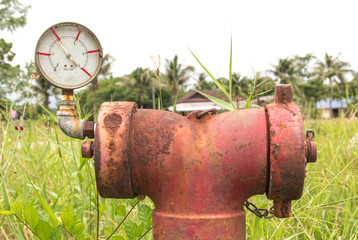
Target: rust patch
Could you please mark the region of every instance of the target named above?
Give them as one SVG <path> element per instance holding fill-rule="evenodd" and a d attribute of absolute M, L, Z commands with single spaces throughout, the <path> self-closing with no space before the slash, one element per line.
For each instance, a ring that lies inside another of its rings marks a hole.
<path fill-rule="evenodd" d="M 275 160 L 279 159 L 278 158 L 277 155 L 278 154 L 276 153 L 280 151 L 280 146 L 275 144 L 273 144 L 272 147 L 272 154 Z"/>
<path fill-rule="evenodd" d="M 274 200 L 274 213 L 275 217 L 280 218 L 286 218 L 290 217 L 291 209 L 291 202 L 289 199 L 288 201 L 282 200 Z"/>
<path fill-rule="evenodd" d="M 251 142 L 247 144 L 243 144 L 239 146 L 239 150 L 240 152 L 243 148 L 244 149 L 248 147 L 251 147 L 252 146 L 252 142 Z"/>
<path fill-rule="evenodd" d="M 73 101 L 73 89 L 62 89 L 62 101 Z"/>
<path fill-rule="evenodd" d="M 93 142 L 91 141 L 84 141 L 81 146 L 81 153 L 83 158 L 92 158 L 93 156 Z"/>
<path fill-rule="evenodd" d="M 113 134 L 115 133 L 122 123 L 122 118 L 119 114 L 115 113 L 112 113 L 108 115 L 104 118 L 104 126 L 106 129 L 107 130 Z"/>

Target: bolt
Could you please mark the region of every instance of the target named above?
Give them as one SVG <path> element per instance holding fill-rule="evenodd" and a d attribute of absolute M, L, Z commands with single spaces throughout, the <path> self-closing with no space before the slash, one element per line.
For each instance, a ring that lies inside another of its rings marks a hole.
<path fill-rule="evenodd" d="M 84 123 L 83 133 L 84 137 L 87 137 L 93 139 L 95 134 L 94 133 L 94 128 L 95 122 L 91 121 Z"/>
<path fill-rule="evenodd" d="M 306 146 L 305 148 L 307 149 L 305 151 L 307 162 L 313 163 L 311 162 L 316 162 L 317 158 L 317 150 L 316 143 L 312 141 L 306 141 Z"/>
<path fill-rule="evenodd" d="M 275 103 L 284 103 L 282 104 L 292 103 L 293 99 L 292 86 L 291 84 L 280 84 L 275 87 Z"/>
<path fill-rule="evenodd" d="M 93 153 L 93 142 L 91 141 L 84 141 L 81 146 L 81 153 L 83 158 L 92 158 L 94 154 Z"/>
<path fill-rule="evenodd" d="M 137 197 L 138 201 L 143 201 L 145 199 L 145 195 L 138 195 Z"/>
<path fill-rule="evenodd" d="M 275 200 L 273 201 L 274 207 L 274 213 L 275 217 L 280 218 L 286 218 L 290 217 L 291 209 L 291 200 Z"/>

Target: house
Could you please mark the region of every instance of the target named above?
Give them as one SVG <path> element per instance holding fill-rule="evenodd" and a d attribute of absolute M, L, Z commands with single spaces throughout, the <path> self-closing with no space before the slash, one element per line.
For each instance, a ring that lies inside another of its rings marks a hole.
<path fill-rule="evenodd" d="M 223 108 L 216 104 L 211 101 L 207 98 L 201 94 L 195 91 L 191 91 L 184 96 L 178 99 L 176 103 L 175 110 L 176 112 L 181 113 L 186 116 L 186 113 L 198 110 L 208 110 L 214 108 L 218 110 L 223 110 Z M 224 100 L 225 98 L 224 94 L 217 90 L 202 90 L 203 93 L 220 99 Z M 170 112 L 171 111 L 173 110 L 173 106 L 169 107 Z"/>
<path fill-rule="evenodd" d="M 347 104 L 345 99 L 332 99 L 332 116 L 331 114 L 329 106 L 329 99 L 323 99 L 325 100 L 321 100 L 316 103 L 316 108 L 321 111 L 321 117 L 327 119 L 333 117 L 342 117 L 342 119 L 345 115 L 345 112 L 347 108 Z"/>
<path fill-rule="evenodd" d="M 201 94 L 195 91 L 191 91 L 184 96 L 177 100 L 175 111 L 184 115 L 190 112 L 198 110 L 203 110 L 203 111 L 215 108 L 220 111 L 220 110 L 224 110 L 222 107 L 216 104 Z M 259 104 L 257 104 L 257 99 L 252 100 L 251 107 L 260 107 L 258 106 L 273 101 L 274 96 L 263 96 L 259 98 Z M 226 96 L 219 90 L 200 90 L 205 94 L 218 98 L 225 101 L 227 100 Z M 240 101 L 238 105 L 236 101 L 234 102 L 235 106 L 239 105 L 238 108 L 240 109 L 244 109 L 246 104 L 247 99 Z M 170 112 L 173 110 L 173 106 L 169 107 Z"/>

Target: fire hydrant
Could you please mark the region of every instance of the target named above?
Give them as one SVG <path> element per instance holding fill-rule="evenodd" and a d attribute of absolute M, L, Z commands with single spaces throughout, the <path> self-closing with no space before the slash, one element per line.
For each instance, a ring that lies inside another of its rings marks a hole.
<path fill-rule="evenodd" d="M 266 193 L 267 197 L 274 201 L 274 213 L 276 217 L 290 217 L 291 201 L 300 199 L 303 189 L 306 163 L 316 161 L 316 146 L 312 139 L 305 139 L 300 111 L 293 101 L 291 85 L 277 85 L 275 91 L 275 102 L 262 108 L 231 111 L 216 115 L 199 111 L 191 113 L 186 117 L 171 112 L 145 109 L 138 109 L 136 104 L 131 102 L 107 102 L 102 104 L 96 124 L 85 124 L 86 136 L 94 136 L 94 142 L 85 141 L 82 146 L 83 157 L 94 157 L 97 184 L 100 195 L 105 198 L 133 198 L 139 195 L 149 196 L 156 206 L 153 212 L 153 239 L 245 239 L 245 212 L 243 208 L 244 202 L 253 195 Z"/>

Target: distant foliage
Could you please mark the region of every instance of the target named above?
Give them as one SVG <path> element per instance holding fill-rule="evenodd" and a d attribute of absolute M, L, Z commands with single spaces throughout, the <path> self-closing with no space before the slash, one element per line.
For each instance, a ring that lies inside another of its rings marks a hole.
<path fill-rule="evenodd" d="M 19 80 L 20 76 L 20 69 L 19 65 L 13 66 L 11 63 L 16 54 L 12 50 L 12 43 L 6 42 L 6 40 L 0 37 L 0 98 L 4 98 L 6 93 L 10 92 L 14 87 Z M 16 0 L 2 0 L 0 3 L 0 31 L 8 30 L 12 32 L 13 31 L 20 27 L 23 27 L 26 23 L 26 15 L 28 7 L 21 4 Z"/>

